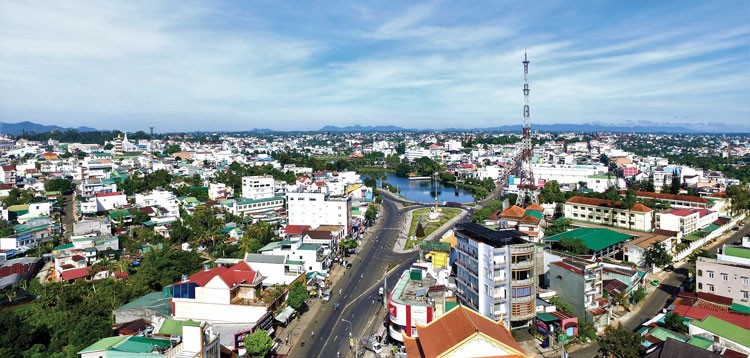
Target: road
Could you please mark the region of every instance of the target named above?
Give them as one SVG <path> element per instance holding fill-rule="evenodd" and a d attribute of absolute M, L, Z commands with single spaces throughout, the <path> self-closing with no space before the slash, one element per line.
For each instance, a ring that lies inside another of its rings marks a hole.
<path fill-rule="evenodd" d="M 290 353 L 290 357 L 335 357 L 339 351 L 342 356 L 355 355 L 349 349 L 349 331 L 352 330 L 352 334 L 356 339 L 371 332 L 363 332 L 376 310 L 384 310 L 382 302 L 376 301 L 378 289 L 381 285 L 385 268 L 391 265 L 397 265 L 388 274 L 388 284 L 393 285 L 405 269 L 418 259 L 418 253 L 396 254 L 391 249 L 403 225 L 403 215 L 398 215 L 399 210 L 390 197 L 383 195 L 383 212 L 379 229 L 373 228 L 372 236 L 363 245 L 359 254 L 362 260 L 354 259 L 352 268 L 333 287 L 333 294 L 330 302 L 318 312 L 311 326 L 307 327 L 305 332 L 300 332 L 306 344 L 302 348 L 299 344 Z M 334 301 L 340 303 L 341 307 L 335 311 L 331 308 Z M 402 213 L 415 207 L 400 209 Z M 350 321 L 352 325 L 342 321 L 342 318 Z M 343 292 L 339 296 L 339 289 Z M 315 331 L 315 336 L 310 335 Z"/>
<path fill-rule="evenodd" d="M 667 301 L 679 292 L 680 285 L 687 278 L 689 266 L 688 262 L 685 262 L 675 267 L 675 271 L 669 274 L 662 282 L 657 289 L 644 304 L 637 313 L 624 322 L 623 326 L 630 330 L 636 330 L 644 322 L 652 318 L 660 312 L 666 305 Z M 746 225 L 737 231 L 732 231 L 732 235 L 728 236 L 714 244 L 707 250 L 715 255 L 717 251 L 724 243 L 732 243 L 741 240 L 742 236 L 750 233 L 750 225 Z M 569 353 L 572 358 L 582 357 L 592 357 L 596 355 L 598 350 L 598 344 L 595 343 L 576 351 Z"/>

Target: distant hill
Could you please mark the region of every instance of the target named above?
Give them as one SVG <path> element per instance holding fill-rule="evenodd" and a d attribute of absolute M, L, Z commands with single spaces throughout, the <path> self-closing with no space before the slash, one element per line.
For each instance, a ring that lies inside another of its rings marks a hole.
<path fill-rule="evenodd" d="M 389 132 L 404 131 L 408 130 L 401 127 L 391 125 L 383 126 L 362 126 L 358 125 L 342 127 L 328 125 L 318 130 L 324 132 Z"/>
<path fill-rule="evenodd" d="M 94 128 L 83 126 L 75 128 L 68 128 L 51 125 L 44 125 L 26 121 L 22 122 L 16 123 L 10 123 L 0 122 L 0 134 L 21 135 L 19 134 L 35 132 L 40 133 L 54 131 L 64 131 L 72 129 L 82 132 L 86 132 L 97 131 Z"/>
<path fill-rule="evenodd" d="M 668 126 L 618 126 L 602 124 L 532 124 L 532 129 L 535 130 L 549 132 L 618 132 L 641 133 L 698 133 L 698 131 L 682 127 Z M 360 126 L 360 125 L 341 127 L 327 125 L 320 129 L 321 132 L 385 132 L 408 131 L 488 131 L 511 132 L 520 132 L 522 125 L 510 125 L 494 127 L 478 128 L 455 128 L 433 129 L 409 129 L 391 125 L 387 126 Z"/>

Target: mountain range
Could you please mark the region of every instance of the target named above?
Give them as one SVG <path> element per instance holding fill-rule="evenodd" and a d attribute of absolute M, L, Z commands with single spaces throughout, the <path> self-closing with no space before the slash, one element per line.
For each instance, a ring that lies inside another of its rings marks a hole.
<path fill-rule="evenodd" d="M 699 131 L 679 126 L 660 126 L 656 125 L 642 126 L 619 126 L 603 124 L 537 124 L 532 126 L 533 130 L 549 132 L 617 132 L 640 133 L 699 133 Z M 387 132 L 410 131 L 443 131 L 447 132 L 478 131 L 509 132 L 521 132 L 522 125 L 510 125 L 494 127 L 478 128 L 467 129 L 463 128 L 427 129 L 409 129 L 391 125 L 381 126 L 360 126 L 360 125 L 340 127 L 328 125 L 318 130 L 322 132 Z"/>
<path fill-rule="evenodd" d="M 10 123 L 0 122 L 0 134 L 19 135 L 25 133 L 37 132 L 38 133 L 54 131 L 64 131 L 72 129 L 82 132 L 96 131 L 98 129 L 82 126 L 75 128 L 69 128 L 52 125 L 44 125 L 26 121 L 22 122 L 16 123 Z"/>

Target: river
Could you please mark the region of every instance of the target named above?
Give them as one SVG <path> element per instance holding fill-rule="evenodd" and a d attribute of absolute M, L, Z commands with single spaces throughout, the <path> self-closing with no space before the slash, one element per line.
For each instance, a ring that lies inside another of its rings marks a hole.
<path fill-rule="evenodd" d="M 432 180 L 410 180 L 407 178 L 397 176 L 391 172 L 386 172 L 386 182 L 399 188 L 400 194 L 407 199 L 422 202 L 434 202 L 434 198 L 435 192 L 434 188 L 435 184 Z M 466 189 L 449 186 L 437 181 L 438 202 L 453 202 L 468 203 L 474 201 L 474 196 Z M 377 182 L 380 187 L 381 182 L 379 179 Z"/>

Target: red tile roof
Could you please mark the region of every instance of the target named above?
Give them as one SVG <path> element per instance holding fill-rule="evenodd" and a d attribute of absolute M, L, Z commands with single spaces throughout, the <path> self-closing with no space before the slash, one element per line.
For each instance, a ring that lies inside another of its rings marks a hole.
<path fill-rule="evenodd" d="M 674 209 L 668 212 L 669 213 L 676 216 L 680 216 L 682 217 L 690 215 L 694 213 L 694 211 L 689 209 Z"/>
<path fill-rule="evenodd" d="M 533 204 L 526 206 L 525 210 L 533 210 L 543 212 L 544 210 L 544 208 L 540 205 L 536 204 Z"/>
<path fill-rule="evenodd" d="M 526 356 L 518 343 L 501 321 L 496 322 L 463 306 L 458 306 L 437 319 L 425 325 L 417 324 L 418 337 L 404 337 L 408 357 L 436 357 L 463 343 L 468 339 L 478 334 L 482 334 L 504 345 L 505 350 L 509 350 L 511 354 L 506 357 L 522 357 Z"/>
<path fill-rule="evenodd" d="M 654 229 L 653 233 L 659 235 L 670 237 L 676 237 L 678 233 L 677 231 L 666 230 L 662 229 Z"/>
<path fill-rule="evenodd" d="M 283 228 L 284 232 L 288 235 L 300 235 L 306 230 L 310 228 L 310 226 L 308 225 L 288 225 Z"/>
<path fill-rule="evenodd" d="M 681 195 L 675 194 L 655 193 L 651 192 L 635 191 L 636 195 L 640 197 L 645 197 L 664 200 L 684 201 L 688 202 L 703 203 L 708 203 L 708 200 L 700 197 L 695 196 Z"/>
<path fill-rule="evenodd" d="M 119 192 L 112 192 L 108 193 L 104 193 L 96 194 L 96 197 L 105 197 L 116 196 L 123 195 Z"/>
<path fill-rule="evenodd" d="M 242 284 L 252 284 L 256 276 L 256 272 L 244 261 L 240 261 L 240 262 L 221 273 L 219 275 L 229 288 Z"/>
<path fill-rule="evenodd" d="M 73 280 L 80 278 L 85 277 L 89 275 L 90 268 L 88 267 L 82 267 L 84 268 L 80 268 L 68 270 L 62 272 L 62 279 L 66 281 Z"/>
<path fill-rule="evenodd" d="M 710 315 L 725 321 L 750 330 L 750 316 L 741 314 L 724 311 L 715 311 L 701 307 L 682 305 L 677 305 L 672 312 L 688 318 L 702 320 Z"/>
<path fill-rule="evenodd" d="M 569 271 L 574 272 L 581 275 L 583 274 L 583 270 L 568 264 L 562 261 L 555 261 L 557 262 L 552 262 L 552 264 L 563 268 Z"/>
<path fill-rule="evenodd" d="M 596 198 L 592 198 L 580 196 L 574 196 L 567 201 L 567 203 L 583 204 L 584 205 L 597 206 L 615 208 L 622 208 L 622 203 L 619 201 L 614 203 L 609 200 Z M 654 210 L 640 203 L 637 203 L 629 210 L 639 212 L 649 212 Z"/>
<path fill-rule="evenodd" d="M 649 212 L 653 211 L 652 209 L 640 203 L 637 203 L 633 205 L 630 210 L 632 211 L 639 212 Z"/>
<path fill-rule="evenodd" d="M 697 293 L 699 299 L 708 301 L 722 305 L 728 306 L 732 304 L 733 301 L 732 298 L 727 297 L 703 292 L 698 292 L 698 295 Z"/>
<path fill-rule="evenodd" d="M 227 270 L 228 269 L 224 266 L 213 268 L 206 270 L 202 270 L 197 272 L 190 276 L 187 282 L 179 282 L 177 283 L 194 283 L 199 286 L 203 287 L 214 277 L 219 274 Z"/>
<path fill-rule="evenodd" d="M 512 205 L 505 210 L 500 213 L 499 216 L 502 217 L 509 217 L 520 218 L 524 216 L 526 210 L 516 205 Z"/>

